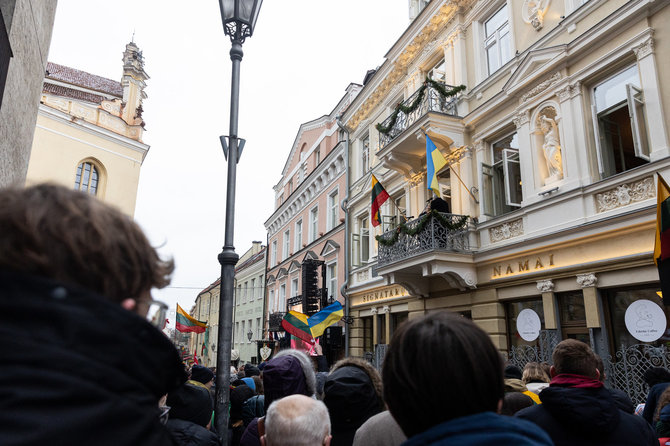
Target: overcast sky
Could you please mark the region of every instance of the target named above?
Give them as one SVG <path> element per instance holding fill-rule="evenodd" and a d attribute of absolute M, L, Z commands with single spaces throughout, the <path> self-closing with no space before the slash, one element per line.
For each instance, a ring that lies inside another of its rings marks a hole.
<path fill-rule="evenodd" d="M 149 0 L 59 0 L 48 60 L 120 81 L 122 73 L 122 53 L 133 35 L 145 58 L 145 68 L 150 77 L 143 114 L 146 124 L 144 142 L 152 146 L 142 166 L 135 217 L 163 256 L 173 257 L 177 268 L 170 288 L 154 292 L 154 297 L 166 301 L 173 309 L 177 302 L 188 312 L 198 292 L 217 279 L 221 271 L 217 260 L 224 238 L 226 166 L 218 136 L 228 134 L 230 110 L 230 40 L 223 32 L 217 0 L 184 2 Z M 241 256 L 255 240 L 267 241 L 263 223 L 273 212 L 274 190 L 300 124 L 330 113 L 351 82 L 361 83 L 366 71 L 380 66 L 386 53 L 408 25 L 408 0 L 265 0 L 253 36 L 245 42 L 241 73 L 239 136 L 248 141 L 238 167 L 235 225 L 235 250 Z"/>

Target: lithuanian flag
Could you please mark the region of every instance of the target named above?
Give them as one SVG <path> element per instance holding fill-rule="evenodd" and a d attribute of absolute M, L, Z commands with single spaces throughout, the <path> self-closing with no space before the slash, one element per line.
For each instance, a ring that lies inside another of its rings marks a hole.
<path fill-rule="evenodd" d="M 176 325 L 176 330 L 183 332 L 188 332 L 201 333 L 205 332 L 207 326 L 207 322 L 199 321 L 189 315 L 177 304 Z"/>
<path fill-rule="evenodd" d="M 313 342 L 313 338 L 311 332 L 308 322 L 308 315 L 294 311 L 289 311 L 284 317 L 282 321 L 282 327 L 285 331 L 294 336 L 307 342 Z"/>
<path fill-rule="evenodd" d="M 373 226 L 379 226 L 381 223 L 381 218 L 379 210 L 382 205 L 389 197 L 387 192 L 382 185 L 378 181 L 374 175 L 371 175 L 372 180 L 371 201 L 371 221 Z"/>
<path fill-rule="evenodd" d="M 656 237 L 654 251 L 654 260 L 658 269 L 664 305 L 670 305 L 670 189 L 659 173 L 657 184 L 657 206 Z"/>

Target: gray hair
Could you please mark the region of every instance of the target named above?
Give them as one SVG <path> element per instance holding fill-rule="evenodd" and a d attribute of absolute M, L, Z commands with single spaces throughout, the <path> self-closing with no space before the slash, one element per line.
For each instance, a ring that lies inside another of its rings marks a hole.
<path fill-rule="evenodd" d="M 326 437 L 330 435 L 331 425 L 328 410 L 323 402 L 303 395 L 296 394 L 288 396 L 273 402 L 268 409 L 265 419 L 266 445 L 271 446 L 319 446 L 324 444 Z"/>

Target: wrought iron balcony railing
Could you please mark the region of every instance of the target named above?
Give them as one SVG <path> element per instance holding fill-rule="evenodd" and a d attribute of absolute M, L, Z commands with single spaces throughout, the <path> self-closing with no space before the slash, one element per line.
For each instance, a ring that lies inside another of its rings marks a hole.
<path fill-rule="evenodd" d="M 428 252 L 435 251 L 466 253 L 470 253 L 470 245 L 469 238 L 471 218 L 467 216 L 443 213 L 437 213 L 421 216 L 383 234 L 379 238 L 379 245 L 377 262 L 378 268 Z"/>
<path fill-rule="evenodd" d="M 421 88 L 415 92 L 401 104 L 409 108 L 422 93 L 424 96 L 416 109 L 410 113 L 406 113 L 402 111 L 398 112 L 395 122 L 387 133 L 380 132 L 379 139 L 380 149 L 389 143 L 420 118 L 429 112 L 436 112 L 456 116 L 458 115 L 457 104 L 457 96 L 442 96 L 438 90 L 428 82 L 423 93 Z M 387 128 L 392 122 L 394 117 L 391 115 L 381 123 L 381 127 Z M 447 91 L 457 88 L 452 86 L 440 83 Z"/>

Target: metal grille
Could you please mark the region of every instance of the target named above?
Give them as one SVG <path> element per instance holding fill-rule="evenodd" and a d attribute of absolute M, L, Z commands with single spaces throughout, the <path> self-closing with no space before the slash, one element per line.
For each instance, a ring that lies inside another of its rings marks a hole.
<path fill-rule="evenodd" d="M 652 367 L 662 367 L 667 369 L 670 364 L 670 353 L 665 346 L 655 347 L 651 345 L 641 344 L 637 344 L 626 347 L 623 344 L 613 357 L 609 356 L 603 359 L 606 371 L 606 382 L 611 387 L 621 389 L 627 393 L 635 404 L 645 403 L 649 388 L 642 378 L 645 371 Z"/>
<path fill-rule="evenodd" d="M 393 263 L 426 252 L 437 250 L 455 252 L 465 252 L 469 250 L 468 227 L 467 223 L 462 229 L 454 230 L 446 228 L 437 218 L 428 217 L 429 220 L 426 224 L 424 230 L 412 236 L 401 232 L 396 243 L 389 246 L 379 244 L 377 267 Z M 419 217 L 405 224 L 411 231 L 416 228 L 424 217 Z M 450 214 L 442 214 L 450 223 L 454 223 L 461 219 L 462 215 Z M 391 240 L 394 236 L 397 228 L 384 233 L 381 238 L 385 240 Z"/>
<path fill-rule="evenodd" d="M 362 358 L 371 364 L 381 373 L 382 368 L 384 359 L 388 349 L 388 344 L 376 344 L 373 352 L 365 352 Z"/>
<path fill-rule="evenodd" d="M 560 342 L 559 336 L 557 330 L 541 330 L 539 337 L 539 346 L 530 346 L 526 345 L 516 346 L 512 346 L 509 353 L 508 360 L 522 370 L 528 362 L 543 362 L 552 363 L 552 355 L 554 347 Z"/>
<path fill-rule="evenodd" d="M 428 83 L 424 96 L 421 102 L 415 110 L 408 114 L 401 111 L 398 113 L 396 121 L 394 125 L 387 134 L 379 133 L 379 141 L 380 149 L 389 143 L 400 134 L 420 118 L 429 112 L 436 112 L 457 116 L 457 96 L 443 98 L 438 91 Z M 420 90 L 418 90 L 402 103 L 405 106 L 410 106 L 418 96 Z M 385 127 L 389 125 L 392 117 L 389 117 L 380 124 Z M 440 84 L 445 88 L 449 90 L 455 87 L 444 84 Z"/>

